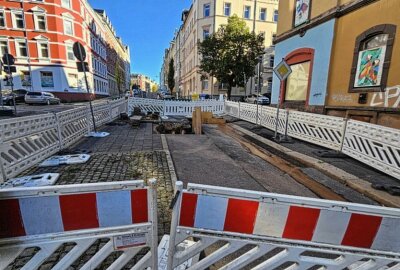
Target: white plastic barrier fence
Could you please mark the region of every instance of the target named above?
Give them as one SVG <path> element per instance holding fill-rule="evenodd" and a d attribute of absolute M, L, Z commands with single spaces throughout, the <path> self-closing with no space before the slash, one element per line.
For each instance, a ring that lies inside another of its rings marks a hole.
<path fill-rule="evenodd" d="M 166 100 L 148 99 L 144 98 L 130 97 L 128 103 L 128 114 L 131 115 L 135 107 L 140 108 L 141 111 L 145 113 L 158 113 L 164 116 L 191 116 L 193 111 L 195 107 L 201 107 L 202 111 L 213 112 L 213 114 L 220 114 L 224 113 L 224 101 L 214 100 L 185 101 Z"/>
<path fill-rule="evenodd" d="M 325 147 L 345 154 L 400 180 L 400 130 L 343 118 L 318 114 L 307 113 L 298 111 L 281 109 L 279 115 L 278 132 L 298 139 Z M 226 101 L 225 108 L 225 113 L 234 117 L 256 124 L 256 123 L 271 130 L 275 130 L 276 122 L 277 109 L 272 107 L 264 106 L 258 106 L 254 104 Z"/>
<path fill-rule="evenodd" d="M 44 114 L 32 116 L 9 119 L 0 121 L 0 183 L 19 174 L 28 168 L 53 155 L 59 151 L 72 145 L 88 133 L 93 128 L 92 119 L 88 106 L 82 107 L 54 114 Z M 110 122 L 116 119 L 120 113 L 126 112 L 126 99 L 119 99 L 108 102 L 100 102 L 93 105 L 96 122 L 97 126 Z"/>
<path fill-rule="evenodd" d="M 12 268 L 16 264 L 23 269 L 38 269 L 43 265 L 53 264 L 51 269 L 68 269 L 76 267 L 80 264 L 79 269 L 94 269 L 100 266 L 105 259 L 112 258 L 107 269 L 120 269 L 128 265 L 136 264 L 129 269 L 157 269 L 157 205 L 156 180 L 150 180 L 150 187 L 145 187 L 142 181 L 132 181 L 113 183 L 90 184 L 22 189 L 0 190 L 0 269 Z M 29 249 L 38 251 L 30 257 L 19 258 Z M 60 257 L 61 251 L 66 244 L 74 247 Z M 150 250 L 140 258 L 134 257 L 145 248 Z M 95 251 L 95 243 L 100 240 L 104 243 Z M 136 263 L 132 263 L 133 258 Z"/>
<path fill-rule="evenodd" d="M 344 153 L 358 160 L 384 172 L 400 180 L 400 130 L 365 123 L 352 120 L 348 120 L 343 148 L 343 153 Z"/>
<path fill-rule="evenodd" d="M 201 252 L 204 258 L 187 269 L 206 269 L 211 265 L 220 269 L 362 269 L 400 269 L 400 235 L 398 231 L 400 224 L 400 210 L 396 209 L 307 198 L 225 188 L 193 184 L 189 184 L 187 190 L 182 190 L 183 183 L 177 182 L 178 198 L 173 210 L 169 251 L 169 269 L 171 270 Z M 176 246 L 186 239 L 191 239 L 197 242 L 183 251 L 176 250 Z"/>

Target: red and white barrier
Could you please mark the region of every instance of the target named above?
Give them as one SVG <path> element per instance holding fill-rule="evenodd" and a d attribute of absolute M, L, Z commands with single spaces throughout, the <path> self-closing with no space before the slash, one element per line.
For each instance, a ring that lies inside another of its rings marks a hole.
<path fill-rule="evenodd" d="M 294 240 L 301 240 L 329 244 L 396 252 L 400 252 L 400 217 L 395 218 L 362 213 L 337 211 L 333 209 L 327 209 L 276 203 L 265 203 L 252 200 L 246 200 L 234 198 L 226 198 L 209 195 L 199 195 L 184 191 L 183 195 L 179 226 L 230 232 L 266 236 Z"/>
<path fill-rule="evenodd" d="M 286 253 L 260 264 L 259 269 L 274 269 L 272 261 L 284 263 L 294 262 L 303 269 L 307 266 L 332 265 L 323 269 L 340 269 L 362 265 L 366 259 L 372 259 L 371 267 L 362 269 L 381 269 L 376 265 L 400 267 L 400 209 L 396 209 L 281 195 L 193 184 L 189 184 L 187 190 L 182 190 L 182 183 L 177 183 L 177 190 L 181 193 L 174 208 L 169 249 L 171 251 L 169 269 L 176 267 L 186 259 L 202 250 L 210 255 L 195 265 L 193 269 L 204 269 L 219 260 L 225 258 L 246 245 L 254 245 L 258 247 L 235 260 L 222 269 L 229 269 L 244 265 L 266 254 L 274 248 L 284 248 Z M 307 251 L 324 253 L 342 256 L 341 263 L 337 260 L 327 260 L 322 264 L 321 258 L 306 258 L 300 255 Z M 199 238 L 197 245 L 182 252 L 176 251 L 176 244 L 189 237 Z M 226 245 L 217 250 L 205 251 L 209 245 L 218 240 L 228 241 Z"/>
<path fill-rule="evenodd" d="M 155 180 L 150 180 L 150 187 L 145 187 L 143 181 L 134 181 L 46 187 L 23 189 L 5 189 L 0 191 L 0 255 L 0 270 L 12 264 L 25 248 L 34 247 L 40 248 L 40 254 L 35 256 L 29 261 L 30 265 L 40 266 L 55 250 L 60 244 L 73 242 L 78 245 L 65 257 L 70 259 L 57 265 L 56 269 L 66 269 L 97 239 L 110 239 L 107 248 L 99 250 L 86 265 L 90 268 L 100 264 L 108 255 L 117 250 L 122 250 L 124 254 L 124 260 L 120 259 L 116 264 L 123 266 L 121 260 L 126 264 L 137 252 L 146 247 L 150 248 L 150 253 L 142 262 L 141 266 L 156 269 L 157 261 L 157 208 L 156 185 Z"/>

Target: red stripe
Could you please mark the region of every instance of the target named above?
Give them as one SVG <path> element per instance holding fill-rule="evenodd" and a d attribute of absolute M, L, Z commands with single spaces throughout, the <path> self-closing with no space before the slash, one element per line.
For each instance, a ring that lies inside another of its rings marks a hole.
<path fill-rule="evenodd" d="M 257 201 L 251 201 L 235 199 L 230 198 L 228 202 L 227 212 L 225 218 L 224 231 L 236 232 L 241 233 L 252 234 L 253 232 L 255 222 L 258 208 L 259 204 Z"/>
<path fill-rule="evenodd" d="M 97 209 L 96 196 L 95 192 L 90 194 L 86 194 L 66 195 L 60 196 L 60 203 L 62 218 L 63 220 L 64 230 L 67 231 L 85 229 L 98 228 L 99 224 L 97 214 Z"/>
<path fill-rule="evenodd" d="M 291 206 L 289 212 L 282 238 L 300 240 L 311 241 L 313 236 L 314 231 L 320 214 L 320 209 L 301 207 L 295 206 Z"/>
<path fill-rule="evenodd" d="M 26 235 L 24 228 L 18 199 L 10 199 L 6 200 L 0 200 L 0 238 L 6 238 L 24 236 Z"/>
<path fill-rule="evenodd" d="M 193 227 L 194 227 L 195 219 L 195 215 L 197 203 L 197 200 L 198 194 L 184 193 L 182 195 L 182 202 L 180 216 L 180 226 Z"/>
<path fill-rule="evenodd" d="M 370 248 L 372 245 L 376 235 L 379 229 L 382 219 L 382 217 L 376 216 L 372 216 L 352 213 L 347 229 L 342 242 L 342 245 L 357 247 L 364 248 Z"/>
<path fill-rule="evenodd" d="M 131 191 L 131 197 L 132 217 L 132 222 L 135 223 L 141 223 L 148 222 L 148 200 L 147 196 L 148 192 L 147 189 L 139 189 L 141 190 L 137 190 Z"/>

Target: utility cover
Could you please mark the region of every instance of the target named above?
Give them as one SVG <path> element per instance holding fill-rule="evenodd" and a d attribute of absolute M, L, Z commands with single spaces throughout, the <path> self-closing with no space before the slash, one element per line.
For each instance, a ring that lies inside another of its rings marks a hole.
<path fill-rule="evenodd" d="M 14 188 L 23 187 L 37 187 L 53 185 L 58 179 L 60 175 L 61 174 L 55 173 L 47 173 L 45 174 L 29 176 L 26 176 L 18 178 L 11 179 L 4 183 L 0 185 L 0 189 Z"/>
<path fill-rule="evenodd" d="M 90 155 L 86 154 L 77 154 L 75 155 L 53 156 L 47 159 L 40 164 L 39 167 L 49 167 L 54 166 L 65 165 L 80 164 L 85 163 L 90 159 Z"/>

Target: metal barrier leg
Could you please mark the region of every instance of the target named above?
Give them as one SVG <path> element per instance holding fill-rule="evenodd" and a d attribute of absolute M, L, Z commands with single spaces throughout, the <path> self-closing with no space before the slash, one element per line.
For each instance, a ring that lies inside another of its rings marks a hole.
<path fill-rule="evenodd" d="M 152 241 L 151 245 L 152 251 L 152 256 L 151 269 L 155 270 L 158 269 L 158 231 L 157 210 L 157 180 L 155 179 L 149 179 L 149 184 L 151 192 L 152 200 L 151 209 L 153 226 L 152 227 Z"/>
<path fill-rule="evenodd" d="M 171 225 L 170 236 L 168 254 L 168 259 L 167 270 L 173 270 L 173 260 L 175 252 L 175 250 L 176 230 L 178 225 L 179 215 L 180 214 L 179 210 L 181 206 L 182 198 L 183 183 L 181 181 L 177 181 L 179 182 L 176 182 L 176 196 L 178 196 L 174 206 L 173 207 L 172 217 L 171 221 Z"/>

